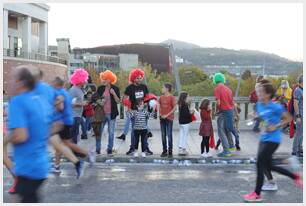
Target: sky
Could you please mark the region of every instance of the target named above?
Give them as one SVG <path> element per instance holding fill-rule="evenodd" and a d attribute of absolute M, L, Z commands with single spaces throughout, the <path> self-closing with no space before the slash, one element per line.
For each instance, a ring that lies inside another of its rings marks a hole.
<path fill-rule="evenodd" d="M 303 57 L 303 7 L 302 3 L 47 3 L 50 7 L 49 16 L 49 26 L 48 31 L 49 45 L 56 45 L 56 38 L 70 38 L 71 48 L 80 47 L 86 48 L 107 45 L 133 43 L 158 43 L 168 39 L 174 39 L 188 42 L 196 44 L 202 47 L 219 47 L 238 50 L 240 49 L 257 50 L 276 54 L 289 59 L 302 61 Z"/>

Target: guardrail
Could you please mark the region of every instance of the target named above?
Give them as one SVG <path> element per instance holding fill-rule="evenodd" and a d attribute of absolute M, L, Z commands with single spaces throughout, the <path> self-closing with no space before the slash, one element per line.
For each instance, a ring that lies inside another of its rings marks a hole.
<path fill-rule="evenodd" d="M 68 64 L 67 60 L 54 56 L 49 56 L 44 54 L 38 53 L 31 53 L 25 52 L 18 50 L 7 49 L 3 49 L 3 55 L 6 57 L 13 57 L 27 59 L 33 60 L 46 61 L 50 62 L 63 64 L 66 65 Z"/>
<path fill-rule="evenodd" d="M 251 111 L 252 113 L 252 105 L 249 100 L 249 97 L 239 97 L 235 98 L 234 96 L 234 100 L 240 108 L 241 109 L 240 118 L 242 120 L 246 120 L 248 119 L 248 115 Z M 204 97 L 199 96 L 193 96 L 192 99 L 192 107 L 196 108 L 198 111 L 201 102 Z M 216 101 L 215 97 L 211 96 L 209 97 L 205 97 L 211 101 L 212 109 L 212 114 L 214 120 L 215 118 L 217 109 L 216 105 Z M 125 115 L 126 109 L 127 108 L 122 105 L 118 105 L 120 113 L 120 119 L 124 119 Z M 175 114 L 176 118 L 178 113 L 178 108 L 175 113 L 176 115 Z M 159 116 L 159 115 L 160 114 L 156 115 Z"/>

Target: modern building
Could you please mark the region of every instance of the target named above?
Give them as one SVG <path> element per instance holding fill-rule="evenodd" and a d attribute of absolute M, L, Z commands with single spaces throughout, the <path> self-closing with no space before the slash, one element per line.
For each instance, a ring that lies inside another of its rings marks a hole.
<path fill-rule="evenodd" d="M 3 82 L 3 88 L 6 95 L 10 96 L 12 93 L 12 85 L 14 83 L 11 78 L 11 68 L 20 65 L 26 65 L 28 64 L 33 65 L 41 69 L 44 74 L 43 80 L 50 83 L 56 76 L 60 76 L 66 80 L 68 79 L 67 70 L 67 61 L 63 59 L 60 59 L 56 53 L 48 54 L 48 17 L 49 5 L 38 3 L 7 3 L 3 5 Z"/>
<path fill-rule="evenodd" d="M 139 64 L 138 54 L 133 54 L 119 53 L 119 65 L 120 69 L 125 70 L 126 70 L 137 67 Z"/>

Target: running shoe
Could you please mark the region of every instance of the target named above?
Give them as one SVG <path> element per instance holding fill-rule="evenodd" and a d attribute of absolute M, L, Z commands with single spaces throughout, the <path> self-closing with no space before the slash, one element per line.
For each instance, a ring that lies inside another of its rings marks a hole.
<path fill-rule="evenodd" d="M 138 157 L 138 153 L 136 149 L 133 153 L 134 158 L 135 157 Z"/>
<path fill-rule="evenodd" d="M 252 193 L 245 195 L 243 197 L 246 202 L 262 202 L 262 200 L 261 196 L 256 194 L 256 192 L 252 192 Z"/>
<path fill-rule="evenodd" d="M 224 152 L 222 152 L 216 155 L 219 157 L 230 157 L 234 155 L 232 153 L 223 151 Z"/>
<path fill-rule="evenodd" d="M 123 134 L 117 137 L 115 138 L 125 141 L 126 137 L 127 136 Z"/>
<path fill-rule="evenodd" d="M 146 153 L 144 152 L 142 152 L 141 155 L 144 159 L 146 157 Z"/>
<path fill-rule="evenodd" d="M 53 173 L 58 173 L 56 174 L 61 173 L 60 165 L 53 165 L 52 170 Z"/>
<path fill-rule="evenodd" d="M 17 182 L 17 178 L 14 178 L 14 181 L 12 186 L 8 191 L 9 194 L 16 194 L 16 188 Z"/>
<path fill-rule="evenodd" d="M 127 151 L 126 154 L 127 155 L 133 155 L 134 151 L 133 149 L 129 149 L 128 153 Z"/>
<path fill-rule="evenodd" d="M 278 189 L 278 187 L 276 183 L 268 182 L 266 183 L 262 186 L 262 190 L 265 191 L 277 191 Z"/>
<path fill-rule="evenodd" d="M 303 189 L 303 181 L 301 175 L 298 173 L 294 173 L 295 178 L 294 181 L 296 186 L 302 189 Z"/>
<path fill-rule="evenodd" d="M 167 151 L 163 151 L 161 155 L 159 156 L 162 157 L 167 157 L 168 155 Z"/>
<path fill-rule="evenodd" d="M 207 156 L 207 155 L 204 151 L 201 155 L 201 157 L 206 158 Z"/>
<path fill-rule="evenodd" d="M 148 148 L 145 153 L 147 153 L 145 154 L 149 156 L 154 154 L 153 153 L 149 148 Z"/>
<path fill-rule="evenodd" d="M 81 178 L 84 174 L 86 166 L 86 163 L 82 160 L 81 159 L 79 163 L 76 167 L 77 177 L 77 179 Z"/>
<path fill-rule="evenodd" d="M 212 157 L 212 154 L 208 152 L 206 153 L 206 157 Z"/>
<path fill-rule="evenodd" d="M 236 148 L 234 147 L 228 149 L 231 151 L 236 151 Z"/>

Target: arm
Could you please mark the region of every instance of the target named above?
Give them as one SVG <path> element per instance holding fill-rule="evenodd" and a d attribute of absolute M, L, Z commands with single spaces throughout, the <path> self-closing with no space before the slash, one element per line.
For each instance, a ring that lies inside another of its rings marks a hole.
<path fill-rule="evenodd" d="M 280 123 L 275 125 L 270 125 L 267 129 L 268 132 L 272 132 L 276 130 L 277 129 L 282 128 L 289 123 L 292 119 L 291 115 L 287 112 L 284 112 L 282 115 L 282 119 Z"/>
<path fill-rule="evenodd" d="M 115 91 L 112 87 L 110 90 L 110 93 L 114 98 L 116 102 L 116 103 L 120 103 L 120 94 L 119 90 L 115 89 L 118 91 Z"/>
<path fill-rule="evenodd" d="M 26 128 L 17 128 L 13 129 L 11 138 L 11 142 L 14 144 L 19 144 L 25 142 L 28 138 L 28 133 Z"/>
<path fill-rule="evenodd" d="M 294 106 L 293 104 L 294 108 L 294 111 L 297 117 L 296 116 L 296 120 L 297 122 L 301 122 L 301 114 L 299 114 L 299 105 L 298 107 L 299 101 L 295 99 L 294 100 Z"/>
<path fill-rule="evenodd" d="M 8 154 L 7 150 L 7 146 L 10 141 L 10 138 L 8 136 L 4 136 L 3 139 L 3 163 L 13 176 L 14 178 L 15 176 L 12 171 L 13 167 L 13 163 L 9 157 Z"/>

